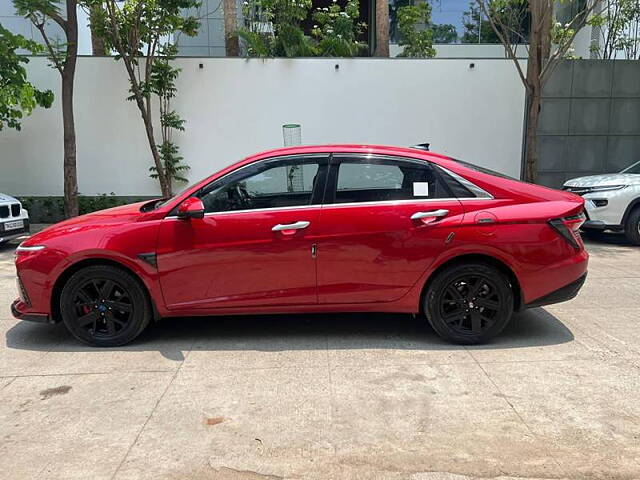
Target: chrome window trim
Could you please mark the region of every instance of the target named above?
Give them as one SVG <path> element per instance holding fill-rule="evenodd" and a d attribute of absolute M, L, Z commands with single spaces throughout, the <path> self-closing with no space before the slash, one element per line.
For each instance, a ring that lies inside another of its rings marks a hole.
<path fill-rule="evenodd" d="M 495 199 L 493 195 L 488 192 L 465 178 L 439 165 L 435 165 L 456 180 L 473 193 L 477 196 L 474 198 L 459 198 L 459 200 L 467 200 L 480 199 L 484 200 L 491 199 Z"/>
<path fill-rule="evenodd" d="M 218 178 L 217 178 L 195 192 L 194 191 L 194 195 L 200 191 L 205 189 L 214 183 L 215 183 L 224 179 L 230 175 L 234 174 L 246 168 L 252 167 L 259 164 L 270 161 L 285 160 L 291 158 L 314 158 L 323 157 L 329 159 L 332 153 L 308 153 L 306 154 L 296 154 L 280 155 L 273 157 L 269 157 L 253 162 L 249 163 L 231 171 Z"/>
<path fill-rule="evenodd" d="M 360 202 L 321 204 L 316 204 L 299 206 L 279 207 L 225 211 L 213 212 L 205 213 L 205 217 L 217 215 L 225 215 L 241 213 L 249 213 L 270 211 L 299 210 L 304 209 L 325 208 L 338 207 L 359 206 L 363 205 L 368 206 L 388 206 L 396 204 L 427 203 L 449 201 L 472 200 L 486 200 L 481 198 L 477 198 L 461 199 L 453 197 L 448 197 L 444 198 L 424 199 L 395 200 Z M 178 219 L 178 216 L 168 216 L 164 219 Z"/>

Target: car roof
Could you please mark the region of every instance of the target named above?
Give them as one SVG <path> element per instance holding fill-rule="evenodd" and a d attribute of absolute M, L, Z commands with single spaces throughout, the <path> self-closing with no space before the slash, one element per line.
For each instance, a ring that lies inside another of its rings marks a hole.
<path fill-rule="evenodd" d="M 268 150 L 251 155 L 236 163 L 233 167 L 249 164 L 267 158 L 276 156 L 321 153 L 366 153 L 380 155 L 393 155 L 427 160 L 442 164 L 444 166 L 454 160 L 448 156 L 418 148 L 402 147 L 387 145 L 378 145 L 347 143 L 337 144 L 315 145 L 301 145 L 290 147 L 284 147 Z"/>

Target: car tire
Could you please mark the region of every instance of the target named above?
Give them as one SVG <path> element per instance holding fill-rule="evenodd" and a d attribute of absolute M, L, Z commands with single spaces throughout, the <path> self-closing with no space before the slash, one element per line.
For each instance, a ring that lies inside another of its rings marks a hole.
<path fill-rule="evenodd" d="M 624 227 L 627 240 L 634 245 L 640 245 L 640 207 L 635 207 L 630 213 L 626 221 Z"/>
<path fill-rule="evenodd" d="M 430 283 L 424 297 L 424 311 L 429 322 L 438 335 L 447 341 L 460 344 L 478 344 L 486 342 L 500 333 L 509 322 L 513 313 L 514 305 L 513 289 L 507 276 L 497 268 L 485 263 L 469 263 L 453 265 L 439 272 Z"/>
<path fill-rule="evenodd" d="M 60 295 L 60 311 L 64 323 L 73 336 L 87 344 L 100 347 L 112 347 L 124 345 L 135 339 L 148 325 L 152 317 L 152 309 L 145 289 L 138 279 L 122 269 L 106 265 L 99 265 L 84 268 L 74 273 L 65 284 Z"/>

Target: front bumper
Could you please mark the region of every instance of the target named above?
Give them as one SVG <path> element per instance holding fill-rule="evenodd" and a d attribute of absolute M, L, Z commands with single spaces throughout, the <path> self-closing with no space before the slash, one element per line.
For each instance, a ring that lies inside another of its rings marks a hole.
<path fill-rule="evenodd" d="M 586 273 L 576 280 L 546 295 L 531 302 L 525 305 L 525 308 L 531 308 L 558 303 L 570 300 L 576 296 L 586 280 L 587 274 Z"/>
<path fill-rule="evenodd" d="M 20 320 L 31 321 L 41 323 L 55 323 L 48 314 L 26 313 L 24 312 L 24 308 L 27 307 L 25 303 L 18 299 L 13 302 L 11 306 L 11 311 L 13 316 Z"/>
<path fill-rule="evenodd" d="M 0 223 L 0 242 L 2 242 L 22 236 L 30 233 L 30 224 L 28 218 L 11 218 L 9 219 L 3 219 Z M 5 224 L 8 222 L 18 221 L 22 220 L 24 224 L 24 228 L 13 230 L 5 230 Z"/>

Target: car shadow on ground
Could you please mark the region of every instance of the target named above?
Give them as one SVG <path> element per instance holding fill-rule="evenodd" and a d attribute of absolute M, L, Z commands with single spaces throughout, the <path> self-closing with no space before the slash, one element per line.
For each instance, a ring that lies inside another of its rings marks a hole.
<path fill-rule="evenodd" d="M 629 242 L 624 233 L 621 232 L 583 231 L 581 233 L 586 245 L 590 247 L 594 246 L 596 247 L 600 246 L 604 247 L 611 246 L 618 246 L 634 248 L 636 246 Z"/>
<path fill-rule="evenodd" d="M 224 351 L 250 350 L 267 352 L 305 350 L 385 349 L 416 350 L 458 350 L 464 347 L 447 343 L 440 339 L 423 318 L 404 314 L 333 314 L 295 315 L 199 317 L 163 319 L 150 327 L 130 345 L 109 349 L 99 349 L 81 344 L 70 335 L 62 324 L 53 325 L 19 322 L 6 332 L 6 346 L 12 349 L 43 351 L 98 352 L 107 350 L 126 351 L 158 351 L 168 359 L 183 360 L 183 352 L 194 347 L 199 350 Z M 473 349 L 504 349 L 556 345 L 572 341 L 574 336 L 564 324 L 544 309 L 538 308 L 517 314 L 503 332 L 491 342 Z"/>

